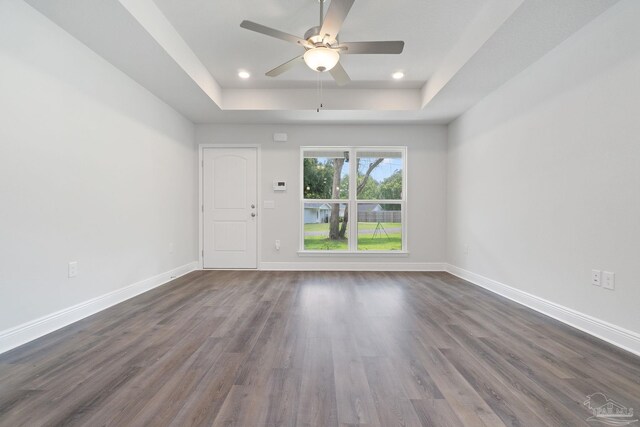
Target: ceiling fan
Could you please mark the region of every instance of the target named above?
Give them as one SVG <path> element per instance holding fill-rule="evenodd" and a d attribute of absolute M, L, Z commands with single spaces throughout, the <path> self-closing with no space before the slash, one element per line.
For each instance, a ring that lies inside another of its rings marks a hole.
<path fill-rule="evenodd" d="M 355 0 L 332 0 L 325 17 L 323 9 L 325 0 L 319 0 L 320 6 L 320 25 L 310 28 L 302 38 L 246 20 L 242 21 L 240 27 L 302 46 L 305 50 L 304 54 L 297 57 L 267 72 L 267 76 L 276 77 L 300 63 L 304 63 L 315 71 L 322 72 L 329 71 L 339 86 L 347 84 L 351 79 L 339 62 L 341 54 L 401 54 L 404 47 L 404 41 L 375 41 L 353 42 L 338 42 L 338 35 L 345 19 Z"/>

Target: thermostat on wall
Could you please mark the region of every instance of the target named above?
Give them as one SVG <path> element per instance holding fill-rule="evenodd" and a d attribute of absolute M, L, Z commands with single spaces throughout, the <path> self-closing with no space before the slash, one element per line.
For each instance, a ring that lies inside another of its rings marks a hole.
<path fill-rule="evenodd" d="M 273 190 L 276 191 L 286 191 L 286 186 L 287 188 L 286 181 L 280 180 L 274 180 L 273 183 Z"/>

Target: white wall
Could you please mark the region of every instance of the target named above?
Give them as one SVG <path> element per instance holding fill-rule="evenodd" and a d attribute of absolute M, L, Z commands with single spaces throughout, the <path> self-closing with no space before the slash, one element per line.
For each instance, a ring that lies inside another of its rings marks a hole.
<path fill-rule="evenodd" d="M 0 2 L 0 215 L 0 332 L 197 260 L 197 151 L 194 144 L 194 128 L 192 124 L 22 1 L 4 0 Z M 79 277 L 67 279 L 67 262 L 79 261 Z"/>
<path fill-rule="evenodd" d="M 262 152 L 261 192 L 263 200 L 275 200 L 276 209 L 261 209 L 262 233 L 261 247 L 263 268 L 320 268 L 339 263 L 373 263 L 374 268 L 428 268 L 427 263 L 439 263 L 445 259 L 445 228 L 446 126 L 404 126 L 272 125 L 197 125 L 196 130 L 196 141 L 200 144 L 226 144 L 233 143 L 260 144 Z M 298 256 L 300 225 L 299 199 L 300 189 L 300 145 L 359 145 L 363 146 L 394 145 L 406 145 L 408 149 L 408 249 L 410 254 L 405 257 L 396 255 L 386 256 L 367 255 L 335 256 Z M 288 185 L 287 193 L 275 193 L 272 189 L 273 179 L 285 179 Z M 288 132 L 288 143 L 273 142 L 273 132 Z M 281 240 L 281 250 L 276 252 L 274 243 L 276 239 Z"/>
<path fill-rule="evenodd" d="M 613 7 L 455 121 L 449 128 L 448 179 L 448 261 L 454 265 L 572 309 L 636 332 L 640 332 L 640 176 L 640 1 L 626 0 Z M 616 290 L 612 292 L 590 285 L 592 268 L 616 272 Z"/>

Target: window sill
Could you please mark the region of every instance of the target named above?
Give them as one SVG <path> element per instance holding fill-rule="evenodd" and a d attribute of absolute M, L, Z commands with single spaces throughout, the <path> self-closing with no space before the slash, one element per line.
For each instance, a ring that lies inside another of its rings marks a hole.
<path fill-rule="evenodd" d="M 406 257 L 410 255 L 409 251 L 333 251 L 327 250 L 323 251 L 319 251 L 299 250 L 297 255 L 302 257 L 309 256 L 365 256 L 369 257 L 376 256 L 391 256 Z"/>

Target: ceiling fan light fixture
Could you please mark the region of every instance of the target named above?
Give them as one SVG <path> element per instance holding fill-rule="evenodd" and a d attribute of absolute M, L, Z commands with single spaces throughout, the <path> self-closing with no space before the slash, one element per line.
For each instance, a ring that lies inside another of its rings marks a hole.
<path fill-rule="evenodd" d="M 330 71 L 338 63 L 340 56 L 337 50 L 324 47 L 316 47 L 306 51 L 303 57 L 305 62 L 308 67 L 315 71 L 321 72 Z"/>

